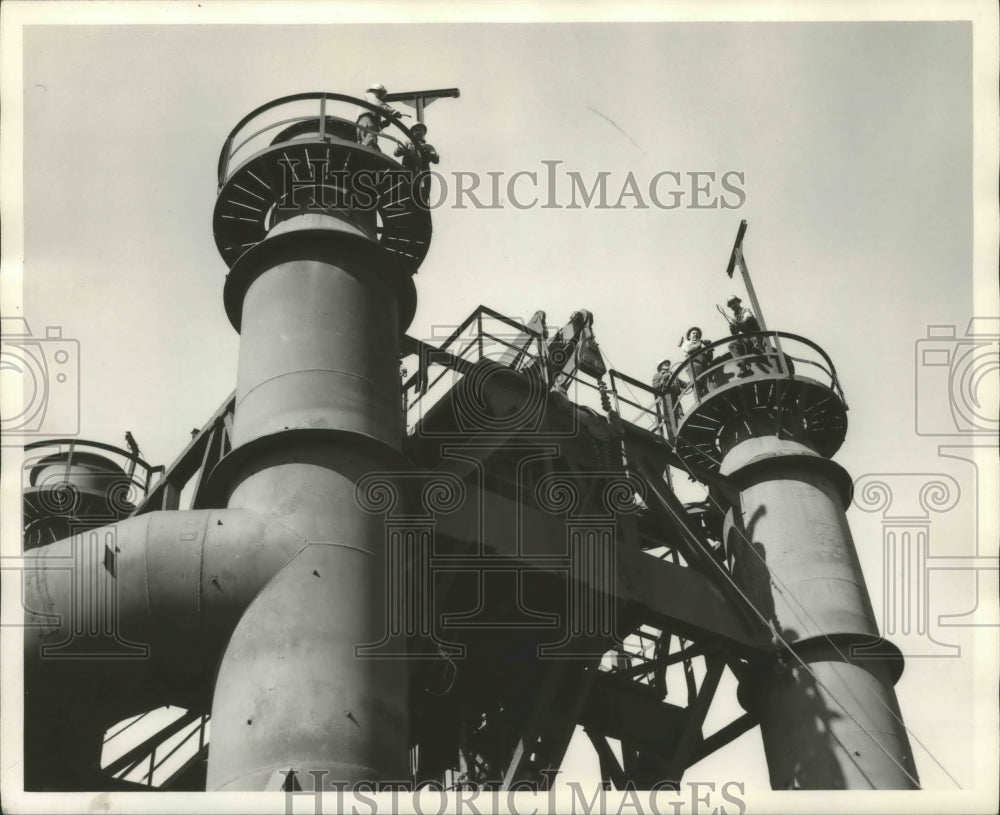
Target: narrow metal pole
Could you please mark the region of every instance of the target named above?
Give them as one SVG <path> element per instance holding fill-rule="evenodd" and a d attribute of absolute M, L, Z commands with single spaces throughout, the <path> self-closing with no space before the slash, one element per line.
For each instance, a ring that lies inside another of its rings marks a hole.
<path fill-rule="evenodd" d="M 752 308 L 762 331 L 766 331 L 767 329 L 751 278 L 746 264 L 741 245 L 735 250 L 737 260 L 746 289 L 750 299 Z"/>
<path fill-rule="evenodd" d="M 741 273 L 746 289 L 751 300 L 752 309 L 760 325 L 760 329 L 766 331 L 765 323 L 742 252 L 742 245 L 748 224 L 745 219 L 741 221 L 727 267 L 726 272 L 728 277 L 732 279 L 735 266 L 739 265 Z"/>
<path fill-rule="evenodd" d="M 747 228 L 747 222 L 744 218 L 741 222 L 727 269 L 728 277 L 732 277 L 735 265 L 739 266 L 746 290 L 750 299 L 753 312 L 758 322 L 761 331 L 767 331 L 766 323 L 752 282 L 742 249 L 742 244 Z M 780 366 L 782 362 L 782 356 L 780 342 L 776 334 L 773 338 Z"/>

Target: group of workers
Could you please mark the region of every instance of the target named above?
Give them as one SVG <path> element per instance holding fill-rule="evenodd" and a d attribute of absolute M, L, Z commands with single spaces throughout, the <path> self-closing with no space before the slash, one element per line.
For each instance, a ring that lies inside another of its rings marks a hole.
<path fill-rule="evenodd" d="M 669 395 L 677 413 L 680 409 L 677 401 L 681 394 L 693 384 L 698 394 L 703 395 L 708 391 L 713 375 L 704 375 L 714 364 L 714 349 L 710 340 L 704 337 L 699 327 L 693 325 L 678 342 L 687 359 L 674 365 L 668 358 L 658 364 L 651 385 L 658 395 Z M 762 336 L 752 336 L 761 330 L 759 323 L 753 312 L 743 307 L 741 299 L 734 294 L 727 302 L 731 315 L 719 309 L 728 322 L 729 336 L 733 338 L 728 345 L 729 356 L 737 363 L 738 377 L 746 377 L 752 374 L 751 366 L 754 362 L 766 370 L 765 347 Z M 686 364 L 693 382 L 673 374 Z"/>
<path fill-rule="evenodd" d="M 358 140 L 361 145 L 380 152 L 378 137 L 383 125 L 383 117 L 391 122 L 407 115 L 395 109 L 385 101 L 387 94 L 386 86 L 381 83 L 374 83 L 366 91 L 365 100 L 377 110 L 364 110 L 357 119 Z M 426 142 L 427 126 L 418 120 L 410 129 L 412 141 L 399 144 L 393 154 L 400 158 L 404 167 L 416 173 L 426 170 L 431 163 L 438 163 L 440 159 L 434 147 Z"/>

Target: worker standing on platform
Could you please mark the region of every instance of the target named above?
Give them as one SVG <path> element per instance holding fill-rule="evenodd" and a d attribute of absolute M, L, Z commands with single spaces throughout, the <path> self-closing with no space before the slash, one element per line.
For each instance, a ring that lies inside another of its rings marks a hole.
<path fill-rule="evenodd" d="M 358 129 L 358 140 L 361 145 L 381 152 L 378 143 L 378 135 L 382 127 L 381 117 L 378 113 L 366 109 L 359 116 L 356 122 Z M 387 94 L 387 90 L 384 84 L 376 83 L 367 88 L 365 101 L 378 108 L 380 112 L 391 120 L 400 118 L 403 114 L 386 103 L 384 99 Z"/>
<path fill-rule="evenodd" d="M 427 129 L 425 124 L 418 122 L 411 127 L 411 133 L 413 138 L 411 142 L 400 144 L 396 149 L 394 155 L 402 157 L 402 163 L 404 167 L 416 173 L 426 170 L 431 163 L 439 163 L 440 159 L 438 154 L 433 146 L 425 141 Z"/>
<path fill-rule="evenodd" d="M 708 380 L 702 375 L 711 366 L 713 359 L 713 350 L 707 347 L 711 344 L 709 340 L 703 338 L 701 329 L 695 325 L 687 331 L 678 344 L 688 357 L 691 370 L 691 374 L 698 394 L 703 395 L 708 391 Z"/>
<path fill-rule="evenodd" d="M 430 182 L 430 175 L 426 172 L 431 164 L 439 164 L 440 158 L 434 147 L 425 141 L 427 126 L 421 122 L 417 122 L 411 127 L 412 141 L 400 144 L 395 150 L 394 155 L 401 158 L 403 166 L 412 173 L 414 177 L 420 176 L 420 191 L 422 202 L 427 204 Z"/>
<path fill-rule="evenodd" d="M 719 309 L 729 322 L 730 335 L 738 339 L 728 345 L 732 358 L 738 360 L 739 370 L 738 376 L 742 377 L 751 376 L 750 361 L 745 358 L 755 355 L 760 356 L 764 354 L 764 347 L 762 338 L 749 336 L 761 330 L 758 320 L 751 310 L 742 307 L 741 300 L 738 296 L 732 295 L 727 302 L 727 306 L 732 312 L 732 317 Z"/>
<path fill-rule="evenodd" d="M 656 371 L 652 379 L 652 388 L 659 394 L 666 393 L 666 383 L 670 376 L 672 364 L 669 359 L 665 359 L 658 364 Z"/>
<path fill-rule="evenodd" d="M 665 359 L 659 363 L 652 380 L 652 387 L 659 397 L 670 396 L 669 403 L 672 408 L 676 420 L 680 418 L 681 409 L 679 399 L 682 392 L 689 384 L 679 376 L 669 383 L 673 368 L 671 360 Z"/>

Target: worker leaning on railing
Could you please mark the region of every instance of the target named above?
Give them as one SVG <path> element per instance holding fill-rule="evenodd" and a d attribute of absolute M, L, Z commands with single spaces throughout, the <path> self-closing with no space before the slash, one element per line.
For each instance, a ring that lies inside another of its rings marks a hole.
<path fill-rule="evenodd" d="M 416 122 L 411 129 L 412 141 L 401 143 L 395 150 L 394 155 L 402 158 L 402 163 L 404 167 L 416 173 L 426 170 L 431 163 L 439 163 L 440 158 L 435 148 L 425 141 L 428 126 L 421 122 Z"/>
<path fill-rule="evenodd" d="M 665 406 L 671 406 L 676 420 L 680 419 L 682 410 L 679 400 L 682 392 L 689 387 L 689 383 L 679 376 L 671 379 L 674 368 L 670 359 L 664 359 L 658 365 L 651 384 L 654 390 Z M 666 407 L 662 414 L 667 415 Z M 663 398 L 669 395 L 669 400 Z"/>
<path fill-rule="evenodd" d="M 679 346 L 687 356 L 692 377 L 698 394 L 703 395 L 707 392 L 709 384 L 703 375 L 712 364 L 714 351 L 710 347 L 711 341 L 703 338 L 701 329 L 696 326 L 692 326 L 679 341 Z"/>

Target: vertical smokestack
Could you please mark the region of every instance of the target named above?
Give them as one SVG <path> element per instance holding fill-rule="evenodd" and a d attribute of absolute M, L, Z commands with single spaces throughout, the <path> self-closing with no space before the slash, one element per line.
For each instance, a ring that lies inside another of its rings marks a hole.
<path fill-rule="evenodd" d="M 413 314 L 415 296 L 410 269 L 374 237 L 375 211 L 360 212 L 347 201 L 341 207 L 288 213 L 235 262 L 225 284 L 227 309 L 241 336 L 232 451 L 212 475 L 213 487 L 229 494 L 228 505 L 272 514 L 309 542 L 263 588 L 240 620 L 221 661 L 212 704 L 212 735 L 207 784 L 209 790 L 264 790 L 286 771 L 326 771 L 328 780 L 397 779 L 409 777 L 406 668 L 402 661 L 357 658 L 355 647 L 381 639 L 385 609 L 384 530 L 379 520 L 355 504 L 355 484 L 364 474 L 402 467 L 398 340 Z M 338 166 L 398 171 L 391 158 L 334 135 L 321 144 L 294 144 L 296 150 L 320 149 Z M 219 207 L 227 207 L 239 187 L 255 189 L 246 171 L 262 179 L 260 156 L 232 173 L 220 192 Z M 292 145 L 270 150 L 275 167 Z"/>
<path fill-rule="evenodd" d="M 758 716 L 773 789 L 910 789 L 920 786 L 894 691 L 904 663 L 899 650 L 880 638 L 846 516 L 851 497 L 851 477 L 830 458 L 846 438 L 847 409 L 832 362 L 818 346 L 803 338 L 779 332 L 756 332 L 751 339 L 732 337 L 728 355 L 715 362 L 702 362 L 700 386 L 679 401 L 673 439 L 679 456 L 689 464 L 722 474 L 729 486 L 723 498 L 729 505 L 723 535 L 735 583 L 774 632 L 774 654 L 754 662 L 741 680 L 739 697 L 745 708 Z M 693 382 L 698 361 L 687 361 L 684 376 Z"/>
<path fill-rule="evenodd" d="M 772 787 L 778 789 L 916 789 L 917 774 L 893 686 L 903 666 L 899 652 L 884 642 L 881 659 L 870 647 L 880 639 L 845 513 L 850 500 L 851 479 L 840 466 L 794 441 L 765 437 L 745 440 L 727 454 L 720 471 L 739 485 L 739 499 L 728 519 L 726 535 L 734 561 L 734 579 L 791 650 L 777 662 L 748 676 L 740 690 L 743 700 L 758 713 Z"/>

